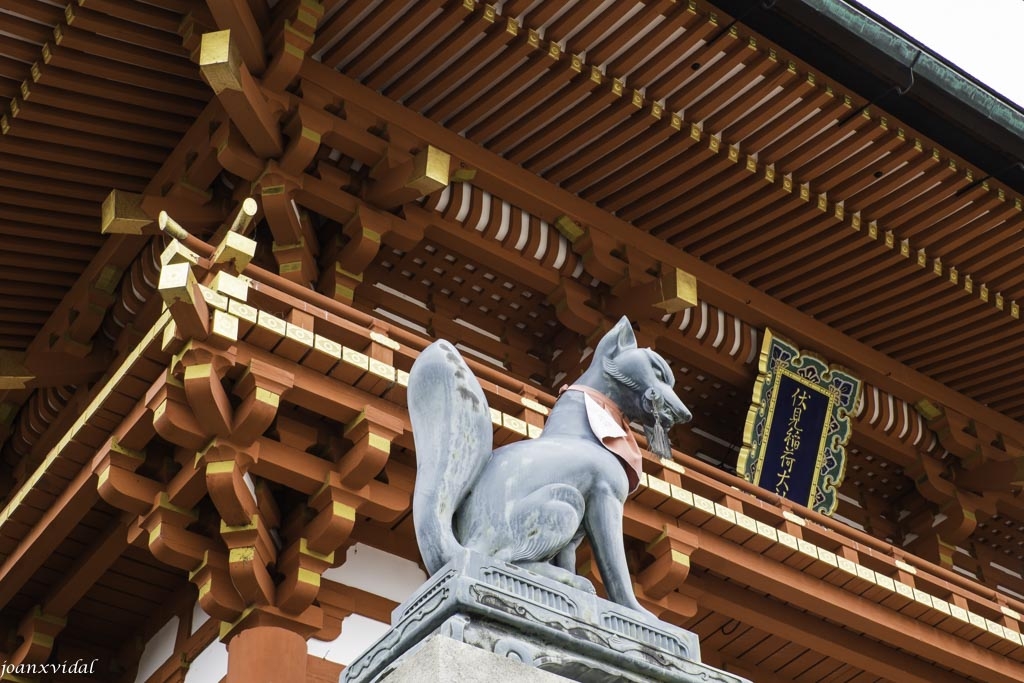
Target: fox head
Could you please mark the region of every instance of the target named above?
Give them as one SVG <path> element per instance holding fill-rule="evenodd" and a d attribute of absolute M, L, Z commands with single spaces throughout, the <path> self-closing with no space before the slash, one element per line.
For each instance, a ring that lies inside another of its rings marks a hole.
<path fill-rule="evenodd" d="M 664 458 L 671 458 L 671 448 L 668 441 L 667 432 L 672 425 L 689 421 L 693 416 L 674 391 L 675 378 L 671 369 L 661 356 L 649 348 L 639 348 L 629 320 L 625 316 L 598 342 L 591 365 L 580 381 L 589 384 L 611 398 L 627 417 L 638 422 L 643 426 L 651 451 Z"/>

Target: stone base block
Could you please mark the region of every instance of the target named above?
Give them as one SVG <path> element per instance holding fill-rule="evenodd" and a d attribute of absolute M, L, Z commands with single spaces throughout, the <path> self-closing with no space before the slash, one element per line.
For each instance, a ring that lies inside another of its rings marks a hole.
<path fill-rule="evenodd" d="M 392 614 L 392 627 L 366 652 L 350 664 L 340 679 L 345 683 L 391 683 L 406 657 L 412 657 L 424 641 L 436 634 L 553 675 L 583 683 L 744 683 L 744 679 L 701 664 L 697 635 L 657 619 L 523 569 L 471 552 L 445 566 Z M 490 678 L 490 682 L 517 679 Z M 432 678 L 408 679 L 428 681 Z"/>
<path fill-rule="evenodd" d="M 382 675 L 388 683 L 498 683 L 513 681 L 517 683 L 566 683 L 566 679 L 528 665 L 440 635 L 432 635 L 416 649 L 408 653 L 386 668 Z"/>

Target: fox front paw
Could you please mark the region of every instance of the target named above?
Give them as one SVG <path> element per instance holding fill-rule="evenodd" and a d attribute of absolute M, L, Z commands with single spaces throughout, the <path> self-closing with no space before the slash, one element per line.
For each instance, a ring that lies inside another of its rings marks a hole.
<path fill-rule="evenodd" d="M 593 584 L 589 580 L 582 576 L 576 575 L 571 575 L 566 582 L 567 584 L 576 589 L 591 594 L 596 594 L 596 590 Z"/>

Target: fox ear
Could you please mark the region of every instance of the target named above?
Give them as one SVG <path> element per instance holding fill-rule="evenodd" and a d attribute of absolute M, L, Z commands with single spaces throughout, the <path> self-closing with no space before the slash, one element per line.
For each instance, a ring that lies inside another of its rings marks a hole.
<path fill-rule="evenodd" d="M 638 347 L 632 327 L 628 318 L 624 315 L 613 328 L 603 336 L 595 351 L 595 355 L 612 358 L 627 350 Z"/>

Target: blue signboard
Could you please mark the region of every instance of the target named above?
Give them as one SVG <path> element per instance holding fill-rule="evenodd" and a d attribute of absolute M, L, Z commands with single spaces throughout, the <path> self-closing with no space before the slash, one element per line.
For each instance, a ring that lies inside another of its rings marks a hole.
<path fill-rule="evenodd" d="M 818 357 L 802 352 L 798 348 L 766 331 L 761 352 L 758 375 L 744 433 L 744 446 L 738 459 L 737 470 L 745 479 L 781 496 L 825 514 L 832 514 L 838 502 L 837 491 L 845 472 L 845 447 L 851 433 L 849 414 L 854 410 L 860 396 L 861 382 L 841 368 L 831 367 Z"/>

